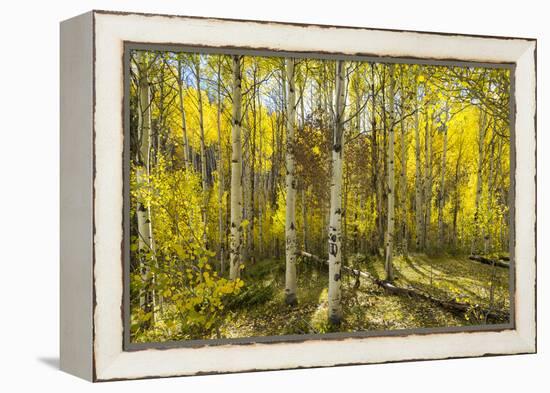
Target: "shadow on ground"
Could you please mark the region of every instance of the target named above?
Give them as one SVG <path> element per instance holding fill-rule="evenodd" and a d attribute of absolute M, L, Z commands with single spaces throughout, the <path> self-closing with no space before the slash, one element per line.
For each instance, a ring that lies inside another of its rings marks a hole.
<path fill-rule="evenodd" d="M 36 359 L 41 363 L 53 369 L 59 370 L 60 364 L 60 362 L 59 357 L 40 357 Z"/>

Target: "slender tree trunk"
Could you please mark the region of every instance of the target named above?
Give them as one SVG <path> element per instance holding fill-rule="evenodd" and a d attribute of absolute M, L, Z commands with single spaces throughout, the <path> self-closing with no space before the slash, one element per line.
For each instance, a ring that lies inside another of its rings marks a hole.
<path fill-rule="evenodd" d="M 496 176 L 501 180 L 499 181 L 500 185 L 498 188 L 499 190 L 499 198 L 500 204 L 504 205 L 506 204 L 506 200 L 504 188 L 504 181 L 503 177 L 506 176 L 503 172 L 502 168 L 503 150 L 504 142 L 503 138 L 499 138 L 498 146 L 497 161 Z M 508 246 L 504 236 L 507 225 L 507 219 L 506 217 L 507 213 L 501 214 L 501 220 L 499 238 L 499 251 L 508 250 Z"/>
<path fill-rule="evenodd" d="M 458 215 L 460 207 L 460 172 L 463 150 L 463 139 L 461 139 L 458 155 L 456 160 L 455 171 L 455 180 L 454 178 L 455 186 L 454 198 L 453 221 L 453 246 L 456 250 L 458 247 L 457 236 L 458 238 Z"/>
<path fill-rule="evenodd" d="M 361 189 L 357 189 L 355 197 L 356 201 L 355 205 L 354 220 L 354 253 L 356 254 L 363 250 L 364 241 L 365 239 L 366 231 L 361 237 L 359 231 L 359 223 L 365 221 L 365 214 L 363 202 L 363 194 Z M 364 92 L 361 88 L 359 81 L 361 77 L 358 74 L 356 86 L 356 107 L 355 111 L 357 115 L 356 124 L 357 133 L 363 133 L 363 124 L 369 124 L 365 121 L 367 109 L 362 110 L 361 105 L 366 109 L 368 102 L 362 103 L 362 95 Z M 368 93 L 366 98 L 368 101 Z"/>
<path fill-rule="evenodd" d="M 154 152 L 152 162 L 153 162 L 152 166 L 157 166 L 159 159 L 159 155 L 161 151 L 161 138 L 165 124 L 165 120 L 164 116 L 165 108 L 164 101 L 166 97 L 165 90 L 164 81 L 162 77 L 157 81 L 158 93 L 158 104 L 157 102 L 158 113 L 156 125 L 153 129 L 152 135 L 154 135 L 154 143 L 152 143 L 152 147 Z M 161 73 L 164 72 L 162 64 L 161 66 Z"/>
<path fill-rule="evenodd" d="M 401 248 L 404 255 L 407 255 L 408 246 L 407 215 L 408 200 L 407 199 L 407 153 L 408 149 L 406 137 L 406 127 L 404 115 L 405 111 L 405 100 L 403 80 L 404 79 L 403 72 L 404 68 L 402 66 L 401 71 L 401 96 L 400 100 L 401 112 L 401 131 L 400 135 L 401 155 L 400 188 L 400 200 L 399 200 L 401 215 L 400 219 L 401 221 Z"/>
<path fill-rule="evenodd" d="M 151 134 L 152 130 L 151 107 L 151 100 L 149 79 L 147 70 L 149 66 L 144 58 L 139 66 L 139 109 L 138 113 L 139 143 L 138 164 L 136 170 L 136 179 L 138 184 L 148 186 L 151 167 Z M 139 200 L 137 210 L 138 231 L 139 235 L 138 246 L 141 254 L 144 255 L 141 259 L 141 270 L 146 286 L 143 296 L 140 297 L 140 304 L 144 309 L 144 311 L 151 314 L 148 325 L 153 327 L 155 319 L 155 306 L 154 308 L 155 295 L 153 287 L 154 283 L 154 279 L 151 273 L 151 268 L 154 261 L 154 244 L 152 228 L 150 203 L 146 200 Z"/>
<path fill-rule="evenodd" d="M 422 248 L 426 250 L 429 246 L 430 238 L 431 219 L 432 197 L 432 164 L 431 127 L 433 119 L 428 109 L 426 117 L 425 138 L 425 166 L 424 177 L 425 175 L 424 203 L 425 213 L 423 221 L 423 239 L 424 243 Z"/>
<path fill-rule="evenodd" d="M 383 134 L 381 143 L 379 145 L 379 157 L 383 157 L 380 161 L 382 169 L 382 174 L 378 177 L 379 181 L 379 189 L 381 194 L 379 208 L 380 206 L 380 239 L 379 243 L 385 259 L 386 257 L 387 241 L 388 203 L 388 150 L 388 122 L 386 84 L 386 66 L 382 64 L 382 76 L 380 89 L 382 93 L 381 96 L 381 122 Z"/>
<path fill-rule="evenodd" d="M 243 201 L 244 205 L 243 216 L 243 220 L 247 223 L 243 227 L 243 260 L 248 263 L 251 262 L 251 223 L 253 219 L 252 216 L 252 200 L 251 175 L 252 170 L 251 165 L 251 143 L 252 133 L 248 124 L 247 123 L 248 138 L 245 136 L 244 151 L 244 155 L 245 159 L 242 161 L 243 187 Z"/>
<path fill-rule="evenodd" d="M 181 117 L 181 123 L 183 139 L 183 151 L 185 168 L 188 169 L 190 165 L 190 151 L 188 138 L 186 124 L 186 117 L 184 108 L 183 87 L 183 74 L 182 69 L 183 65 L 180 57 L 178 57 L 178 90 L 179 106 Z"/>
<path fill-rule="evenodd" d="M 271 206 L 274 206 L 276 202 L 276 193 L 275 193 L 278 176 L 277 167 L 278 169 L 279 147 L 279 132 L 278 132 L 280 120 L 280 116 L 276 116 L 275 123 L 273 125 L 273 117 L 271 121 L 272 136 L 271 140 L 273 148 L 273 151 L 271 155 L 271 165 L 269 187 L 269 194 L 270 202 Z"/>
<path fill-rule="evenodd" d="M 367 212 L 365 200 L 365 196 L 361 192 L 359 195 L 360 200 L 359 204 L 360 208 L 360 221 L 365 229 L 363 233 L 360 234 L 359 247 L 360 252 L 364 254 L 366 254 L 366 234 L 368 229 L 366 223 L 366 216 Z M 359 237 L 359 228 L 357 228 L 358 234 Z"/>
<path fill-rule="evenodd" d="M 308 231 L 307 208 L 306 199 L 306 195 L 307 187 L 305 181 L 301 181 L 301 195 L 302 217 L 302 242 L 303 250 L 306 251 L 308 250 L 308 241 L 307 237 Z M 302 79 L 302 83 L 300 89 L 300 125 L 299 129 L 303 134 L 305 127 L 306 120 L 305 109 L 305 102 L 306 78 L 305 74 Z"/>
<path fill-rule="evenodd" d="M 394 146 L 395 142 L 394 129 L 394 95 L 395 91 L 394 68 L 393 64 L 389 66 L 390 77 L 389 96 L 389 120 L 388 135 L 387 166 L 387 190 L 388 194 L 387 199 L 387 222 L 385 262 L 385 266 L 386 280 L 390 282 L 394 280 L 393 265 L 393 246 L 394 242 L 395 208 L 395 181 L 394 158 Z"/>
<path fill-rule="evenodd" d="M 242 260 L 242 191 L 242 155 L 241 132 L 241 123 L 242 119 L 241 110 L 241 87 L 242 83 L 241 68 L 241 56 L 233 56 L 233 62 L 232 66 L 233 72 L 233 79 L 232 96 L 233 100 L 232 119 L 232 147 L 231 170 L 231 212 L 230 247 L 230 279 L 237 279 L 240 275 L 240 267 Z"/>
<path fill-rule="evenodd" d="M 221 118 L 222 112 L 221 89 L 221 56 L 219 59 L 217 73 L 217 132 L 218 142 L 218 160 L 217 164 L 218 174 L 218 220 L 219 242 L 219 247 L 220 269 L 221 274 L 224 274 L 225 270 L 225 246 L 224 237 L 225 229 L 224 225 L 223 208 L 224 182 L 224 177 L 223 154 L 221 132 Z"/>
<path fill-rule="evenodd" d="M 415 236 L 416 252 L 422 249 L 424 244 L 423 237 L 423 203 L 422 198 L 423 182 L 421 168 L 421 154 L 420 131 L 419 113 L 418 92 L 418 85 L 416 80 L 414 86 L 415 112 L 415 226 L 416 232 Z"/>
<path fill-rule="evenodd" d="M 335 114 L 333 124 L 332 159 L 331 195 L 330 206 L 329 241 L 329 278 L 328 301 L 328 314 L 329 322 L 334 325 L 340 325 L 342 317 L 341 295 L 342 235 L 341 231 L 342 221 L 342 189 L 343 167 L 344 143 L 344 119 L 345 97 L 345 73 L 343 61 L 337 61 L 336 66 L 336 75 Z"/>
<path fill-rule="evenodd" d="M 306 251 L 308 250 L 308 240 L 307 236 L 308 230 L 307 210 L 306 199 L 306 193 L 305 186 L 303 186 L 301 190 L 302 208 L 302 218 L 303 224 L 302 228 L 303 238 L 303 250 Z"/>
<path fill-rule="evenodd" d="M 358 223 L 359 217 L 358 210 L 362 204 L 362 198 L 360 194 L 356 192 L 355 197 L 355 208 L 354 213 L 353 236 L 353 251 L 356 255 L 359 251 L 359 232 Z"/>
<path fill-rule="evenodd" d="M 201 80 L 200 60 L 200 55 L 197 55 L 195 66 L 195 78 L 197 94 L 197 100 L 199 116 L 200 142 L 201 177 L 202 185 L 202 204 L 201 208 L 202 212 L 203 230 L 202 238 L 204 247 L 207 247 L 207 227 L 208 223 L 207 218 L 208 194 L 207 171 L 207 164 L 205 140 L 204 120 L 203 107 L 202 92 L 200 84 Z"/>
<path fill-rule="evenodd" d="M 482 172 L 484 149 L 484 145 L 486 130 L 486 116 L 484 112 L 480 110 L 478 141 L 478 156 L 477 169 L 476 192 L 473 226 L 474 226 L 474 231 L 471 242 L 471 254 L 477 254 L 477 238 L 479 234 L 480 218 L 480 205 L 482 194 Z"/>
<path fill-rule="evenodd" d="M 438 244 L 440 251 L 443 247 L 444 239 L 444 231 L 443 212 L 445 197 L 445 185 L 446 163 L 447 151 L 448 135 L 447 128 L 446 124 L 443 124 L 443 147 L 441 169 L 440 187 L 438 199 Z"/>
<path fill-rule="evenodd" d="M 348 174 L 349 172 L 346 167 L 346 163 L 344 161 L 343 164 L 343 207 L 342 211 L 343 231 L 341 251 L 343 260 L 347 260 L 348 231 L 347 218 L 348 201 L 349 187 L 349 179 Z"/>
<path fill-rule="evenodd" d="M 382 201 L 382 184 L 381 180 L 382 172 L 378 158 L 380 154 L 376 116 L 375 76 L 375 67 L 374 63 L 370 63 L 371 85 L 370 93 L 371 99 L 371 152 L 372 186 L 375 191 L 375 197 L 372 202 L 376 204 L 376 229 L 373 233 L 372 240 L 372 247 L 378 251 L 380 236 L 383 232 Z"/>
<path fill-rule="evenodd" d="M 488 181 L 487 189 L 486 206 L 486 213 L 489 220 L 492 219 L 492 208 L 494 173 L 494 133 L 490 144 L 489 164 Z M 484 237 L 484 253 L 487 254 L 491 251 L 491 234 L 487 228 Z"/>
<path fill-rule="evenodd" d="M 296 218 L 295 214 L 296 204 L 295 154 L 295 129 L 296 113 L 295 92 L 294 59 L 285 59 L 285 63 L 288 92 L 287 93 L 287 126 L 286 161 L 286 214 L 285 227 L 286 249 L 285 297 L 285 302 L 289 305 L 297 305 L 296 259 L 297 254 L 296 233 Z"/>
<path fill-rule="evenodd" d="M 266 191 L 265 180 L 263 169 L 263 134 L 262 115 L 262 111 L 260 98 L 260 94 L 258 92 L 257 96 L 258 102 L 258 111 L 259 119 L 258 123 L 259 133 L 259 182 L 260 192 L 258 200 L 258 232 L 259 238 L 258 242 L 259 250 L 258 249 L 260 258 L 263 258 L 263 246 L 264 241 L 263 234 L 263 210 L 264 208 Z"/>
<path fill-rule="evenodd" d="M 257 81 L 258 63 L 256 62 L 253 70 L 252 93 L 251 102 L 252 100 L 252 127 L 249 127 L 248 150 L 248 158 L 244 164 L 245 168 L 245 190 L 246 194 L 245 201 L 245 212 L 248 223 L 246 227 L 246 260 L 253 264 L 255 263 L 255 243 L 254 239 L 255 211 L 255 177 L 256 155 L 257 116 L 256 98 L 257 94 Z"/>

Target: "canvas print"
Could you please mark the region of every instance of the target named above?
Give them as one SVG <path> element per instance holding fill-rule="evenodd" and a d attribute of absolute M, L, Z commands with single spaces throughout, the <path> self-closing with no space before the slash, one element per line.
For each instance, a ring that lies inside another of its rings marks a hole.
<path fill-rule="evenodd" d="M 127 323 L 131 343 L 145 343 L 367 332 L 385 333 L 413 329 L 497 326 L 511 322 L 512 263 L 509 252 L 513 228 L 511 96 L 511 67 L 477 64 L 431 64 L 418 62 L 259 53 L 223 53 L 194 49 L 163 51 L 153 49 L 131 50 L 127 64 L 127 197 L 129 314 Z"/>

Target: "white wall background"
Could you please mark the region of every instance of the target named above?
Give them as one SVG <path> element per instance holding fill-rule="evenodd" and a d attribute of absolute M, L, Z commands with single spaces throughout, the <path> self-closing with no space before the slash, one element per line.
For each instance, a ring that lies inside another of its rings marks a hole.
<path fill-rule="evenodd" d="M 227 0 L 181 1 L 160 0 L 44 1 L 15 0 L 4 2 L 0 15 L 0 329 L 0 391 L 7 392 L 29 390 L 85 392 L 94 390 L 104 392 L 198 391 L 203 392 L 315 392 L 334 391 L 435 392 L 494 391 L 498 392 L 547 391 L 550 359 L 550 343 L 545 333 L 550 327 L 547 282 L 549 248 L 545 247 L 550 229 L 550 210 L 544 197 L 550 190 L 547 168 L 550 164 L 550 141 L 545 125 L 550 87 L 545 71 L 550 65 L 550 39 L 545 2 L 532 0 L 512 1 L 461 0 L 454 2 L 419 0 L 354 1 L 350 0 L 320 1 L 277 0 L 265 1 Z M 539 355 L 532 355 L 347 367 L 109 383 L 93 385 L 58 371 L 58 286 L 59 146 L 58 127 L 59 21 L 90 10 L 98 9 L 268 20 L 478 34 L 533 37 L 538 38 L 538 180 L 539 199 L 538 212 L 538 291 Z"/>

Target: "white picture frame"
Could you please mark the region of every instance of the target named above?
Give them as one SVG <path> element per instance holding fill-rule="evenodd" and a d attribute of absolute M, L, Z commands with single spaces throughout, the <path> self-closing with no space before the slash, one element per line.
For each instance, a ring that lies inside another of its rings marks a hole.
<path fill-rule="evenodd" d="M 361 28 L 202 18 L 179 16 L 92 11 L 61 23 L 61 369 L 91 381 L 98 381 L 298 368 L 527 353 L 536 351 L 536 39 L 490 37 Z M 261 50 L 277 52 L 322 53 L 337 56 L 365 56 L 395 59 L 413 59 L 429 62 L 451 62 L 502 63 L 514 65 L 513 80 L 515 97 L 514 130 L 514 229 L 513 270 L 514 278 L 513 321 L 509 327 L 497 330 L 479 331 L 461 330 L 423 334 L 414 333 L 326 339 L 307 338 L 300 342 L 238 343 L 210 346 L 129 349 L 124 346 L 123 176 L 124 116 L 124 54 L 127 43 Z"/>

